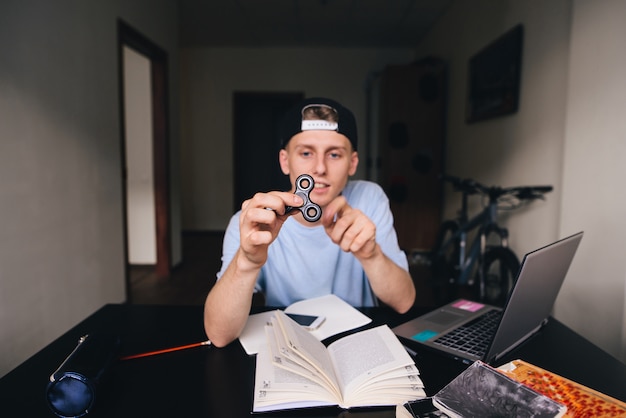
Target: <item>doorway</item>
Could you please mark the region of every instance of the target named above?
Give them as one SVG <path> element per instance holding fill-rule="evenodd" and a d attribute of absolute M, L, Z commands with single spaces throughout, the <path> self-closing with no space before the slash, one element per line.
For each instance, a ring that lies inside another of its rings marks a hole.
<path fill-rule="evenodd" d="M 156 264 L 156 246 L 153 145 L 153 134 L 152 129 L 150 60 L 145 56 L 124 45 L 123 49 L 124 71 L 125 145 L 126 165 L 126 207 L 128 262 L 134 266 L 151 266 Z"/>
<path fill-rule="evenodd" d="M 150 231 L 135 239 L 142 241 L 151 241 L 152 251 L 146 249 L 141 257 L 152 256 L 150 264 L 154 265 L 154 272 L 158 278 L 168 278 L 171 272 L 171 250 L 169 188 L 169 153 L 167 101 L 167 53 L 122 21 L 118 21 L 118 60 L 119 64 L 121 137 L 123 203 L 125 216 L 124 227 L 127 301 L 130 297 L 130 266 L 138 261 L 129 258 L 138 254 L 130 240 L 140 229 L 130 213 L 131 206 L 138 200 L 145 214 L 134 217 L 142 220 Z M 148 97 L 141 106 L 149 107 L 132 113 L 133 120 L 129 120 L 129 104 L 126 100 L 130 80 L 126 80 L 127 70 L 126 61 L 129 57 L 136 57 L 141 73 L 142 59 L 146 60 L 146 69 L 140 77 L 149 78 L 140 82 L 146 84 L 145 92 L 142 97 Z M 137 139 L 132 127 L 137 125 L 134 119 L 137 115 L 145 115 L 143 130 L 143 135 L 148 135 L 148 139 Z M 140 187 L 136 187 L 137 183 L 131 184 L 129 174 L 131 172 L 142 171 Z M 138 189 L 144 196 L 132 196 Z M 134 153 L 129 150 L 140 148 Z M 141 157 L 138 162 L 137 155 Z"/>
<path fill-rule="evenodd" d="M 243 201 L 260 191 L 264 192 L 272 190 L 290 190 L 289 178 L 283 174 L 280 168 L 278 157 L 280 146 L 278 138 L 278 129 L 280 121 L 284 113 L 304 97 L 303 93 L 247 92 L 235 92 L 233 97 L 234 111 L 233 119 L 234 123 L 234 208 L 239 209 Z"/>

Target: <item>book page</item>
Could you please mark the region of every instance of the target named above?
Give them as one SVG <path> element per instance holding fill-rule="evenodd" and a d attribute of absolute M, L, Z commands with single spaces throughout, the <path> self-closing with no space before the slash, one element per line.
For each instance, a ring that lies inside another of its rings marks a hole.
<path fill-rule="evenodd" d="M 289 348 L 282 332 L 276 332 L 274 322 L 272 319 L 266 328 L 265 326 L 267 338 L 267 347 L 270 354 L 270 360 L 274 366 L 284 369 L 304 377 L 324 387 L 329 393 L 334 394 L 337 402 L 339 401 L 339 395 L 335 386 L 328 381 L 318 370 L 300 356 L 292 352 Z"/>
<path fill-rule="evenodd" d="M 344 402 L 348 405 L 355 404 L 359 392 L 367 392 L 367 385 L 379 382 L 375 392 L 382 397 L 384 388 L 388 388 L 392 386 L 400 386 L 414 397 L 407 400 L 423 396 L 423 384 L 419 378 L 417 369 L 414 362 L 388 326 L 384 325 L 347 336 L 333 343 L 327 348 L 333 362 L 340 387 L 344 394 Z M 370 396 L 372 404 L 387 404 L 385 400 L 378 400 Z M 392 378 L 398 378 L 392 384 Z M 398 393 L 397 387 L 392 392 Z"/>
<path fill-rule="evenodd" d="M 277 339 L 279 344 L 278 350 L 288 353 L 292 356 L 298 356 L 312 366 L 318 372 L 320 376 L 326 379 L 338 397 L 342 394 L 339 387 L 330 356 L 325 346 L 310 333 L 290 318 L 284 312 L 277 310 L 275 313 L 274 329 L 277 334 L 282 329 L 283 335 Z"/>
<path fill-rule="evenodd" d="M 388 379 L 381 381 L 375 381 L 358 389 L 357 391 L 351 393 L 345 404 L 353 406 L 360 405 L 376 406 L 400 404 L 412 400 L 425 398 L 426 394 L 420 380 L 417 385 L 413 385 L 414 382 L 411 376 L 405 376 L 401 378 Z"/>
<path fill-rule="evenodd" d="M 418 375 L 407 375 L 405 370 L 403 369 L 404 374 L 400 376 L 395 376 L 387 378 L 380 378 L 373 381 L 369 381 L 366 385 L 361 386 L 358 390 L 350 393 L 351 397 L 363 396 L 365 394 L 373 392 L 381 392 L 389 389 L 395 393 L 402 393 L 406 395 L 411 395 L 412 399 L 419 398 L 423 392 L 424 385 Z"/>
<path fill-rule="evenodd" d="M 253 411 L 260 412 L 283 409 L 332 405 L 336 405 L 337 401 L 322 386 L 303 376 L 272 364 L 269 351 L 263 349 L 257 354 Z"/>

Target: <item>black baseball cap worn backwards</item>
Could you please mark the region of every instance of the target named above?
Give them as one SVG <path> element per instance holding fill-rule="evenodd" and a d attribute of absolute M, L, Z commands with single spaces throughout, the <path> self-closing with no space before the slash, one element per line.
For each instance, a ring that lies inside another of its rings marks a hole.
<path fill-rule="evenodd" d="M 351 111 L 339 103 L 331 99 L 318 97 L 305 99 L 289 110 L 284 116 L 281 123 L 279 132 L 280 138 L 281 148 L 285 148 L 290 139 L 295 135 L 301 132 L 311 130 L 333 130 L 347 137 L 351 143 L 354 150 L 357 150 L 358 137 L 355 117 Z M 338 116 L 338 123 L 322 120 L 303 120 L 303 113 L 308 107 L 323 106 L 329 107 L 335 110 Z"/>

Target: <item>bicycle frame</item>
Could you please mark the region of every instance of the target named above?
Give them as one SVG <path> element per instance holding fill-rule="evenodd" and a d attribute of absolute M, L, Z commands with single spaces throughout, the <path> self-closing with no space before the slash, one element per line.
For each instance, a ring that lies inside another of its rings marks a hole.
<path fill-rule="evenodd" d="M 490 199 L 488 206 L 484 208 L 481 212 L 470 219 L 467 216 L 467 201 L 468 193 L 463 192 L 461 210 L 458 218 L 456 222 L 458 228 L 454 234 L 442 244 L 439 250 L 439 255 L 442 255 L 448 249 L 457 242 L 459 243 L 459 250 L 457 266 L 460 266 L 459 274 L 455 281 L 459 284 L 472 284 L 471 275 L 477 262 L 482 259 L 487 247 L 489 236 L 495 233 L 500 240 L 500 245 L 504 247 L 508 247 L 508 229 L 501 227 L 497 224 L 497 199 Z M 468 252 L 467 242 L 469 233 L 477 228 L 477 234 L 473 239 Z M 480 293 L 482 297 L 484 291 L 484 281 L 482 276 L 482 272 L 479 268 Z"/>
<path fill-rule="evenodd" d="M 519 268 L 519 259 L 508 247 L 508 230 L 496 224 L 499 210 L 518 208 L 522 202 L 529 202 L 536 199 L 543 199 L 544 194 L 552 191 L 552 186 L 522 186 L 503 188 L 496 186 L 487 187 L 471 179 L 463 179 L 451 176 L 441 175 L 442 180 L 450 182 L 456 190 L 462 193 L 461 209 L 456 219 L 444 221 L 440 227 L 435 245 L 429 253 L 432 276 L 441 283 L 473 286 L 477 280 L 481 300 L 485 299 L 487 292 L 492 300 L 501 299 L 510 289 L 510 285 Z M 468 197 L 475 194 L 488 198 L 488 203 L 481 211 L 471 218 L 468 217 Z M 495 234 L 499 241 L 490 238 Z"/>

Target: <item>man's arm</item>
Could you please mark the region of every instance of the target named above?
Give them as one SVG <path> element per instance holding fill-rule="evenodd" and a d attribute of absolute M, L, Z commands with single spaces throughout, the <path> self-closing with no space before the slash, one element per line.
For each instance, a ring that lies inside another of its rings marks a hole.
<path fill-rule="evenodd" d="M 408 271 L 403 269 L 385 255 L 381 250 L 380 245 L 376 244 L 376 248 L 370 257 L 362 258 L 355 254 L 361 263 L 368 278 L 373 291 L 382 302 L 390 306 L 399 313 L 406 313 L 413 305 L 415 300 L 416 292 L 413 281 Z"/>
<path fill-rule="evenodd" d="M 350 252 L 359 260 L 369 280 L 373 291 L 381 301 L 401 313 L 408 311 L 413 305 L 416 293 L 412 278 L 408 272 L 399 266 L 383 253 L 381 247 L 376 241 L 376 225 L 362 212 L 349 206 L 346 200 L 342 195 L 329 204 L 323 216 L 322 221 L 331 240 L 341 247 L 343 251 Z"/>
<path fill-rule="evenodd" d="M 252 297 L 257 276 L 260 268 L 248 263 L 240 247 L 223 275 L 215 284 L 206 298 L 204 309 L 204 321 L 205 331 L 212 344 L 221 347 L 227 345 L 239 336 L 245 325 L 251 306 Z"/>
<path fill-rule="evenodd" d="M 227 345 L 239 336 L 245 325 L 249 313 L 256 280 L 260 270 L 267 260 L 268 247 L 274 240 L 287 217 L 284 213 L 285 206 L 300 206 L 304 203 L 297 195 L 285 192 L 271 192 L 269 193 L 258 193 L 251 199 L 243 203 L 239 219 L 240 239 L 239 248 L 223 275 L 216 283 L 209 293 L 205 302 L 204 313 L 204 323 L 205 331 L 210 341 L 215 345 L 219 347 Z"/>

